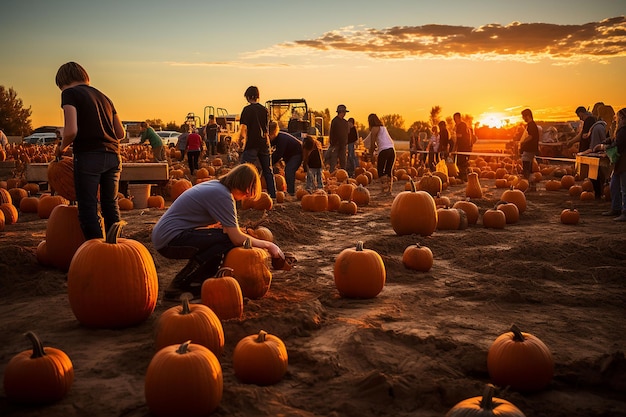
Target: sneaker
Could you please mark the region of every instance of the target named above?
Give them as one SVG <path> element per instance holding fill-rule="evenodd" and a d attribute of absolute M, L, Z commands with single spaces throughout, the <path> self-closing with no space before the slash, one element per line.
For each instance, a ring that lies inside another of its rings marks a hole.
<path fill-rule="evenodd" d="M 621 215 L 621 211 L 619 210 L 611 210 L 601 213 L 602 216 L 617 216 Z"/>
<path fill-rule="evenodd" d="M 619 217 L 614 218 L 613 221 L 620 222 L 626 222 L 626 213 L 622 213 Z"/>
<path fill-rule="evenodd" d="M 201 283 L 196 282 L 194 279 L 194 273 L 199 269 L 200 265 L 195 259 L 190 259 L 186 266 L 177 274 L 164 291 L 164 298 L 171 299 L 179 299 L 180 295 L 186 292 L 190 292 L 194 295 L 200 295 Z"/>

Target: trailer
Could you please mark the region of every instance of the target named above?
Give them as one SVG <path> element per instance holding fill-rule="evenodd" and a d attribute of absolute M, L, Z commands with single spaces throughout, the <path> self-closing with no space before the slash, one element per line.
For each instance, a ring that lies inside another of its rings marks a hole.
<path fill-rule="evenodd" d="M 306 101 L 303 97 L 298 99 L 276 99 L 266 101 L 265 105 L 269 113 L 270 121 L 276 121 L 280 129 L 291 134 L 296 137 L 301 139 L 307 136 L 313 137 L 322 143 L 325 148 L 329 143 L 328 136 L 324 135 L 323 128 L 323 121 L 321 117 L 316 117 L 309 109 Z"/>

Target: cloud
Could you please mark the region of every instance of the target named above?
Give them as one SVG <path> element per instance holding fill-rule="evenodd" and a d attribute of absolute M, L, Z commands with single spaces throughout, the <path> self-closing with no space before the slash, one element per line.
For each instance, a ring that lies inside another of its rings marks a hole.
<path fill-rule="evenodd" d="M 495 23 L 477 27 L 431 24 L 420 26 L 399 26 L 382 29 L 348 27 L 328 32 L 315 39 L 296 40 L 276 45 L 266 49 L 247 54 L 245 59 L 273 56 L 298 55 L 310 55 L 314 53 L 349 55 L 359 54 L 376 59 L 457 58 L 505 59 L 535 60 L 546 59 L 564 62 L 585 59 L 599 61 L 626 56 L 626 16 L 620 16 L 579 25 L 561 25 L 546 23 L 527 23 L 513 22 L 505 26 Z"/>

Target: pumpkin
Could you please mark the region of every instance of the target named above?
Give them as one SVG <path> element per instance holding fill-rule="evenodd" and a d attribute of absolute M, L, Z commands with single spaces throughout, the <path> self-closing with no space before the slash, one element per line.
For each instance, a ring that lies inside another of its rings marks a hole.
<path fill-rule="evenodd" d="M 574 208 L 569 208 L 571 209 L 563 209 L 560 215 L 560 219 L 561 223 L 566 224 L 574 225 L 579 223 L 580 218 L 580 214 L 578 210 Z"/>
<path fill-rule="evenodd" d="M 68 200 L 72 201 L 76 201 L 76 196 L 74 182 L 74 178 L 73 159 L 69 157 L 62 157 L 61 159 L 52 161 L 48 165 L 47 172 L 48 182 L 51 190 Z"/>
<path fill-rule="evenodd" d="M 348 180 L 349 176 L 346 170 L 342 169 L 337 169 L 334 174 L 334 175 L 339 183 L 345 182 Z"/>
<path fill-rule="evenodd" d="M 352 195 L 356 187 L 353 185 L 349 183 L 344 183 L 346 184 L 341 184 L 337 186 L 336 192 L 342 200 L 346 200 L 350 201 L 352 199 Z"/>
<path fill-rule="evenodd" d="M 436 229 L 438 221 L 436 205 L 432 195 L 424 191 L 416 191 L 414 182 L 410 180 L 411 186 L 411 190 L 398 193 L 393 200 L 390 212 L 391 224 L 394 231 L 397 235 L 419 234 L 423 236 L 430 236 Z"/>
<path fill-rule="evenodd" d="M 283 341 L 278 337 L 261 330 L 258 334 L 247 336 L 240 340 L 235 347 L 232 358 L 233 362 L 233 371 L 238 380 L 243 383 L 265 386 L 275 384 L 282 380 L 287 371 L 288 363 L 288 356 L 286 347 Z"/>
<path fill-rule="evenodd" d="M 25 334 L 32 344 L 32 350 L 23 351 L 11 358 L 4 371 L 4 391 L 9 400 L 20 403 L 33 404 L 42 404 L 54 402 L 63 398 L 68 392 L 73 383 L 74 375 L 73 365 L 66 353 L 61 350 L 51 347 L 44 348 L 40 340 L 34 333 L 29 331 Z"/>
<path fill-rule="evenodd" d="M 12 197 L 10 193 L 7 189 L 3 188 L 0 188 L 0 204 L 9 203 L 7 204 L 12 204 Z"/>
<path fill-rule="evenodd" d="M 234 318 L 240 319 L 243 314 L 243 295 L 238 281 L 232 276 L 233 268 L 226 268 L 222 267 L 217 272 L 215 277 L 207 279 L 203 282 L 201 289 L 201 303 L 209 307 L 221 320 L 226 320 Z"/>
<path fill-rule="evenodd" d="M 441 178 L 430 173 L 426 173 L 419 181 L 419 190 L 427 192 L 432 196 L 438 195 L 442 190 L 442 182 Z"/>
<path fill-rule="evenodd" d="M 7 225 L 11 225 L 17 223 L 18 219 L 18 211 L 16 207 L 12 204 L 10 203 L 2 203 L 4 204 L 0 204 L 0 211 L 2 211 L 4 216 L 6 226 Z"/>
<path fill-rule="evenodd" d="M 25 189 L 18 187 L 8 190 L 11 195 L 12 200 L 12 204 L 16 207 L 20 207 L 20 202 L 23 198 L 28 197 L 28 193 Z"/>
<path fill-rule="evenodd" d="M 187 342 L 180 345 L 170 345 L 158 351 L 151 360 L 146 372 L 144 388 L 146 403 L 151 413 L 159 417 L 169 417 L 176 416 L 197 417 L 206 416 L 213 412 L 218 407 L 223 395 L 223 378 L 221 366 L 216 356 L 204 346 Z"/>
<path fill-rule="evenodd" d="M 69 302 L 72 310 L 78 321 L 87 326 L 103 328 L 121 328 L 141 323 L 149 317 L 155 308 L 158 295 L 158 277 L 153 259 L 147 248 L 138 241 L 118 237 L 125 222 L 117 222 L 107 231 L 106 239 L 91 239 L 82 244 L 75 253 L 69 268 L 67 285 Z"/>
<path fill-rule="evenodd" d="M 190 181 L 184 178 L 175 180 L 171 180 L 170 185 L 171 185 L 170 190 L 170 196 L 172 201 L 175 201 L 182 193 L 188 189 L 189 189 L 194 185 Z"/>
<path fill-rule="evenodd" d="M 562 188 L 561 183 L 561 181 L 554 179 L 546 181 L 545 186 L 546 190 L 549 191 L 557 191 L 561 189 Z"/>
<path fill-rule="evenodd" d="M 57 206 L 53 209 L 47 222 L 46 229 L 45 239 L 47 243 L 47 255 L 50 260 L 51 265 L 63 271 L 68 271 L 70 264 L 75 253 L 81 245 L 86 241 L 78 218 L 78 207 L 74 205 L 70 206 L 62 204 Z"/>
<path fill-rule="evenodd" d="M 568 189 L 573 185 L 574 185 L 576 180 L 574 176 L 572 175 L 567 174 L 562 176 L 560 181 L 561 183 L 561 188 Z"/>
<path fill-rule="evenodd" d="M 327 207 L 328 211 L 337 211 L 340 207 L 342 201 L 340 196 L 338 194 L 332 193 L 334 194 L 328 194 L 328 205 Z"/>
<path fill-rule="evenodd" d="M 466 200 L 461 200 L 454 203 L 453 208 L 460 209 L 466 213 L 468 224 L 476 224 L 480 216 L 478 207 L 475 203 L 471 202 L 469 198 L 464 199 Z"/>
<path fill-rule="evenodd" d="M 363 173 L 359 174 L 358 174 L 355 179 L 357 183 L 357 184 L 361 185 L 366 186 L 370 183 L 370 177 Z"/>
<path fill-rule="evenodd" d="M 468 181 L 466 187 L 465 193 L 467 198 L 482 198 L 483 194 L 481 186 L 479 181 L 479 177 L 477 173 L 472 172 L 467 175 Z"/>
<path fill-rule="evenodd" d="M 21 199 L 20 203 L 19 208 L 22 213 L 37 213 L 38 211 L 39 202 L 40 198 L 33 196 L 29 196 L 31 197 L 26 197 L 22 199 Z"/>
<path fill-rule="evenodd" d="M 458 230 L 461 224 L 461 216 L 459 210 L 453 208 L 443 207 L 436 210 L 438 219 L 437 228 L 439 230 Z"/>
<path fill-rule="evenodd" d="M 443 196 L 439 193 L 434 199 L 437 207 L 451 207 L 452 205 L 450 200 L 448 196 Z"/>
<path fill-rule="evenodd" d="M 285 195 L 285 191 L 276 191 L 276 202 L 279 203 L 284 203 L 286 198 Z"/>
<path fill-rule="evenodd" d="M 506 224 L 506 216 L 504 212 L 500 210 L 494 208 L 494 209 L 487 209 L 483 215 L 483 226 L 486 228 L 504 229 Z"/>
<path fill-rule="evenodd" d="M 304 211 L 315 212 L 322 212 L 328 210 L 328 194 L 322 190 L 318 190 L 311 194 L 304 195 L 301 200 L 301 206 Z M 352 187 L 351 185 L 348 186 Z"/>
<path fill-rule="evenodd" d="M 269 253 L 265 249 L 253 247 L 250 239 L 246 239 L 243 246 L 231 249 L 227 254 L 221 266 L 233 269 L 233 277 L 239 282 L 243 296 L 252 299 L 258 299 L 264 296 L 270 288 L 272 278 L 272 274 L 268 266 Z"/>
<path fill-rule="evenodd" d="M 164 209 L 165 207 L 165 201 L 162 195 L 153 195 L 153 196 L 149 196 L 147 200 L 147 207 L 149 208 Z"/>
<path fill-rule="evenodd" d="M 385 284 L 386 278 L 386 270 L 381 256 L 375 251 L 363 248 L 363 241 L 358 241 L 355 249 L 349 248 L 343 250 L 337 257 L 334 264 L 334 279 L 336 287 L 341 296 L 349 298 L 357 298 L 366 299 L 376 297 L 382 290 Z"/>
<path fill-rule="evenodd" d="M 134 208 L 134 204 L 132 200 L 124 197 L 118 200 L 118 205 L 120 210 L 124 211 L 128 211 L 133 209 Z"/>
<path fill-rule="evenodd" d="M 224 346 L 224 334 L 222 325 L 217 315 L 207 306 L 203 304 L 190 304 L 188 297 L 183 297 L 181 305 L 172 307 L 163 312 L 159 318 L 157 323 L 155 339 L 155 348 L 159 350 L 169 345 L 178 344 L 190 339 L 201 345 L 206 347 L 218 357 L 222 354 Z"/>
<path fill-rule="evenodd" d="M 433 267 L 433 255 L 431 250 L 425 246 L 421 246 L 418 242 L 414 245 L 411 245 L 405 248 L 402 258 L 402 263 L 407 269 L 416 270 L 422 272 L 427 272 Z"/>
<path fill-rule="evenodd" d="M 513 224 L 518 222 L 520 217 L 518 208 L 515 204 L 504 201 L 500 201 L 496 204 L 495 208 L 504 212 L 506 219 L 506 224 Z"/>
<path fill-rule="evenodd" d="M 338 210 L 339 213 L 353 215 L 357 214 L 358 208 L 357 204 L 353 201 L 342 200 L 340 203 Z"/>
<path fill-rule="evenodd" d="M 571 196 L 576 197 L 580 196 L 583 191 L 583 187 L 580 185 L 572 185 L 568 190 L 568 194 Z"/>
<path fill-rule="evenodd" d="M 252 200 L 252 208 L 256 210 L 271 210 L 273 206 L 273 201 L 271 197 L 267 192 L 263 191 L 259 195 L 255 200 Z"/>
<path fill-rule="evenodd" d="M 513 390 L 532 391 L 543 389 L 552 380 L 554 369 L 554 362 L 550 351 L 540 339 L 531 334 L 523 332 L 514 324 L 509 332 L 502 334 L 493 342 L 488 351 L 487 362 L 488 372 L 493 383 L 502 386 L 510 386 Z"/>
<path fill-rule="evenodd" d="M 515 204 L 518 208 L 520 215 L 525 211 L 527 207 L 527 203 L 526 196 L 522 190 L 511 188 L 504 191 L 501 196 L 500 200 Z"/>
<path fill-rule="evenodd" d="M 51 265 L 51 260 L 49 254 L 48 256 L 47 242 L 43 239 L 38 245 L 36 249 L 36 258 L 38 262 L 42 265 L 46 266 Z M 0 228 L 0 232 L 2 230 L 1 226 Z"/>
<path fill-rule="evenodd" d="M 369 190 L 365 187 L 360 185 L 353 190 L 351 198 L 356 204 L 358 206 L 365 206 L 369 204 L 370 198 L 370 194 Z"/>
<path fill-rule="evenodd" d="M 583 191 L 580 195 L 580 200 L 585 201 L 591 201 L 595 200 L 595 192 L 591 191 Z"/>
<path fill-rule="evenodd" d="M 494 385 L 487 384 L 482 396 L 472 397 L 459 402 L 446 413 L 446 417 L 486 417 L 490 416 L 507 417 L 525 417 L 524 413 L 511 403 L 506 400 L 494 397 Z"/>
<path fill-rule="evenodd" d="M 249 234 L 258 239 L 267 241 L 272 242 L 274 241 L 273 234 L 269 228 L 263 226 L 259 226 L 254 229 L 250 230 L 249 228 L 248 232 Z"/>
<path fill-rule="evenodd" d="M 38 206 L 38 216 L 42 219 L 48 219 L 50 216 L 52 211 L 56 206 L 61 205 L 69 205 L 69 200 L 59 195 L 46 195 L 41 197 Z"/>

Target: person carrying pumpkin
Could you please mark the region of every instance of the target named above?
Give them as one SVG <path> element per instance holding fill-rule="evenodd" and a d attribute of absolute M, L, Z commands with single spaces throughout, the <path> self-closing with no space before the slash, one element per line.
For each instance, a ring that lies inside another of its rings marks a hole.
<path fill-rule="evenodd" d="M 176 199 L 155 225 L 152 232 L 152 241 L 155 248 L 162 256 L 173 259 L 189 259 L 188 263 L 175 277 L 163 293 L 166 299 L 177 299 L 183 292 L 190 292 L 195 295 L 199 295 L 204 280 L 215 275 L 224 257 L 232 249 L 242 245 L 249 238 L 253 247 L 266 249 L 272 258 L 286 259 L 284 253 L 276 244 L 250 236 L 240 229 L 237 215 L 236 202 L 248 197 L 256 199 L 261 193 L 261 181 L 256 167 L 248 162 L 237 166 L 219 179 L 202 182 L 187 190 Z"/>

